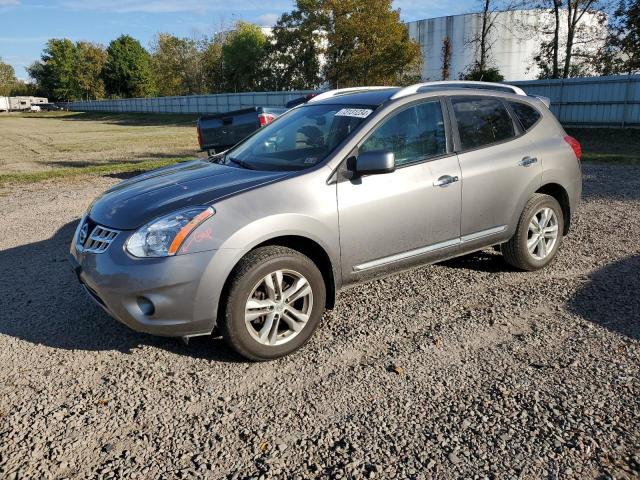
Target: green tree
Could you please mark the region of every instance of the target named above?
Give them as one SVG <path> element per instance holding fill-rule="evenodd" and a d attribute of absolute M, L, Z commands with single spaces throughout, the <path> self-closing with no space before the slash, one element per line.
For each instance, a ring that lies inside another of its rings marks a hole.
<path fill-rule="evenodd" d="M 17 80 L 14 69 L 11 65 L 3 62 L 0 56 L 0 96 L 6 96 L 10 95 L 12 91 L 15 87 Z"/>
<path fill-rule="evenodd" d="M 50 39 L 47 44 L 41 56 L 41 60 L 35 62 L 27 68 L 30 77 L 34 79 L 39 89 L 51 99 L 58 100 L 72 100 L 77 98 L 77 94 L 75 80 L 76 47 L 69 39 Z"/>
<path fill-rule="evenodd" d="M 105 89 L 104 82 L 102 78 L 102 71 L 107 59 L 107 54 L 103 46 L 98 44 L 81 41 L 76 43 L 74 71 L 74 92 L 76 97 L 82 99 L 100 99 L 105 97 Z"/>
<path fill-rule="evenodd" d="M 218 37 L 214 36 L 213 38 L 202 40 L 199 45 L 199 49 L 201 53 L 201 68 L 202 72 L 203 92 L 215 93 L 224 91 L 226 84 L 224 74 L 222 48 L 222 40 Z"/>
<path fill-rule="evenodd" d="M 127 35 L 123 35 L 110 43 L 107 49 L 107 58 L 102 74 L 107 94 L 116 97 L 142 97 L 155 95 L 156 89 L 151 64 L 151 57 L 138 41 Z"/>
<path fill-rule="evenodd" d="M 490 82 L 501 82 L 504 80 L 504 76 L 501 73 L 498 68 L 494 67 L 486 67 L 482 70 L 479 64 L 475 64 L 467 71 L 459 76 L 463 80 L 483 81 Z"/>
<path fill-rule="evenodd" d="M 595 59 L 597 63 L 596 68 L 599 74 L 603 75 L 622 74 L 631 74 L 640 72 L 640 0 L 621 0 L 610 19 L 609 26 L 609 33 L 607 41 Z"/>
<path fill-rule="evenodd" d="M 232 32 L 227 35 L 222 46 L 222 59 L 225 80 L 229 91 L 249 91 L 261 89 L 264 85 L 264 67 L 266 37 L 258 26 L 244 22 L 238 22 Z"/>

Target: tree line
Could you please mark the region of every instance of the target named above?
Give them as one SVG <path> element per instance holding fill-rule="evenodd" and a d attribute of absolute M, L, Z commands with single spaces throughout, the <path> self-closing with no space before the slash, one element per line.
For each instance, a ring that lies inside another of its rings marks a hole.
<path fill-rule="evenodd" d="M 400 19 L 400 11 L 392 8 L 392 0 L 297 0 L 294 10 L 283 13 L 270 33 L 253 24 L 240 22 L 209 37 L 198 38 L 178 37 L 169 33 L 158 33 L 147 50 L 130 35 L 122 35 L 105 46 L 93 42 L 52 39 L 47 42 L 40 59 L 27 68 L 34 83 L 18 82 L 11 66 L 0 61 L 0 95 L 42 95 L 54 100 L 68 100 L 183 95 L 226 92 L 316 89 L 322 86 L 343 87 L 362 85 L 402 85 L 421 81 L 422 59 L 419 45 L 409 38 L 407 29 Z M 547 15 L 536 27 L 526 23 L 516 35 L 535 35 L 543 40 L 530 65 L 537 67 L 540 78 L 564 78 L 576 76 L 635 73 L 640 71 L 640 0 L 621 0 L 617 3 L 606 0 L 477 0 L 477 12 L 482 26 L 467 42 L 467 46 L 474 49 L 475 58 L 460 78 L 475 80 L 502 81 L 503 76 L 494 63 L 492 52 L 500 12 L 535 8 Z M 450 79 L 451 41 L 446 37 L 441 48 L 442 79 Z M 595 13 L 596 24 L 585 20 Z M 594 50 L 593 44 L 603 45 Z"/>
<path fill-rule="evenodd" d="M 182 95 L 225 92 L 315 89 L 326 83 L 338 87 L 364 84 L 392 84 L 419 77 L 421 56 L 419 45 L 410 39 L 405 25 L 401 22 L 399 10 L 393 9 L 391 0 L 298 0 L 294 9 L 282 15 L 270 33 L 253 24 L 240 21 L 230 29 L 205 38 L 183 38 L 167 33 L 158 33 L 147 50 L 133 37 L 125 34 L 110 42 L 107 47 L 95 43 L 65 39 L 50 39 L 38 60 L 26 69 L 34 82 L 33 90 L 54 100 L 67 100 Z"/>

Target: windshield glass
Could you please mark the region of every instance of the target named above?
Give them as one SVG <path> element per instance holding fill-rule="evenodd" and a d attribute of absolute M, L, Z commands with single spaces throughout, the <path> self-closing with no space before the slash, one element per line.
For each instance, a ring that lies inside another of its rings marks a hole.
<path fill-rule="evenodd" d="M 268 125 L 227 153 L 224 158 L 224 163 L 246 168 L 260 170 L 298 170 L 312 167 L 322 161 L 372 113 L 375 107 L 370 106 L 338 105 L 309 105 L 299 107 L 287 113 L 273 123 Z"/>

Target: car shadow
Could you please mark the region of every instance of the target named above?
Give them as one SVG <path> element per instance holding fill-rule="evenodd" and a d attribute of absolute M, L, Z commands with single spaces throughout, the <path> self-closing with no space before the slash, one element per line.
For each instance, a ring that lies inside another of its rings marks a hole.
<path fill-rule="evenodd" d="M 448 268 L 470 270 L 489 273 L 510 272 L 517 271 L 505 262 L 502 256 L 499 252 L 490 250 L 482 250 L 440 262 L 436 264 Z"/>
<path fill-rule="evenodd" d="M 569 310 L 588 321 L 635 340 L 640 340 L 640 288 L 640 255 L 634 255 L 611 264 L 607 265 L 591 274 L 587 283 L 580 288 L 568 303 Z"/>
<path fill-rule="evenodd" d="M 173 353 L 213 361 L 234 362 L 243 361 L 220 339 L 214 339 L 208 336 L 193 338 L 186 346 L 180 339 L 159 337 L 135 332 L 111 318 L 90 299 L 80 286 L 67 260 L 67 254 L 77 221 L 66 223 L 49 239 L 0 251 L 0 334 L 11 336 L 36 344 L 40 344 L 59 349 L 93 351 L 114 350 L 129 354 L 133 349 L 148 345 L 164 349 Z"/>

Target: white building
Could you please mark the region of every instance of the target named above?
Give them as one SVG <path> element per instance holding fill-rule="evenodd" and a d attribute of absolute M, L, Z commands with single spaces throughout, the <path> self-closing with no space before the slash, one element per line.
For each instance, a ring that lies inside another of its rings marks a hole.
<path fill-rule="evenodd" d="M 553 21 L 553 16 L 548 11 L 538 10 L 517 10 L 513 11 L 492 13 L 494 24 L 489 37 L 490 50 L 488 65 L 499 69 L 506 80 L 524 80 L 538 78 L 539 70 L 534 64 L 534 56 L 538 54 L 541 43 L 547 38 L 541 32 L 543 26 Z M 474 38 L 478 38 L 482 28 L 482 15 L 476 13 L 434 18 L 408 22 L 409 35 L 420 44 L 423 54 L 423 80 L 442 80 L 442 49 L 444 40 L 447 36 L 451 43 L 451 59 L 449 79 L 458 79 L 460 74 L 475 62 L 477 45 L 471 43 Z M 582 30 L 597 31 L 600 38 L 605 39 L 606 25 L 598 21 L 600 13 L 588 13 L 582 18 Z M 588 47 L 581 44 L 579 48 L 587 48 L 597 50 L 604 40 L 589 43 Z M 566 26 L 566 19 L 561 19 L 561 25 Z"/>

